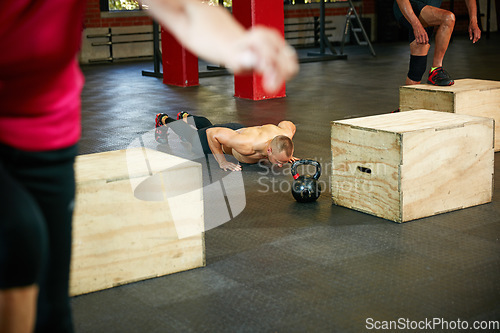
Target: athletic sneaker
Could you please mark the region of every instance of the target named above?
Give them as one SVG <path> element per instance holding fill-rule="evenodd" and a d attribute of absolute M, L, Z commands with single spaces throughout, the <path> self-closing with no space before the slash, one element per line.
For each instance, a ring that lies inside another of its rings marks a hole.
<path fill-rule="evenodd" d="M 177 120 L 179 120 L 184 118 L 188 116 L 189 114 L 186 112 L 184 111 L 180 111 L 182 112 L 178 112 L 177 116 Z"/>
<path fill-rule="evenodd" d="M 167 129 L 162 122 L 162 118 L 168 115 L 160 113 L 159 113 L 156 115 L 155 122 L 155 139 L 158 143 L 162 144 L 166 144 L 168 142 L 167 135 Z"/>
<path fill-rule="evenodd" d="M 437 67 L 432 71 L 429 72 L 427 83 L 432 85 L 441 86 L 450 86 L 454 84 L 454 81 L 446 71 L 441 67 Z"/>

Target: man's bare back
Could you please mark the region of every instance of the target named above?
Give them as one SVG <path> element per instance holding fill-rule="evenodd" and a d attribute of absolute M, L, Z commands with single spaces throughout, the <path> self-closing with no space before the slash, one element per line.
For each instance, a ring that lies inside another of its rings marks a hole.
<path fill-rule="evenodd" d="M 252 143 L 255 153 L 248 155 L 244 155 L 234 148 L 224 145 L 221 146 L 225 154 L 232 155 L 239 161 L 243 163 L 255 163 L 267 157 L 259 152 L 258 153 L 260 146 L 265 145 L 268 141 L 273 139 L 276 135 L 283 135 L 288 136 L 292 138 L 293 134 L 290 136 L 289 131 L 272 124 L 265 125 L 243 128 L 235 131 L 240 135 L 245 137 L 245 139 Z"/>
<path fill-rule="evenodd" d="M 277 125 L 269 124 L 257 126 L 242 128 L 235 131 L 227 128 L 215 127 L 207 129 L 207 138 L 210 149 L 222 168 L 226 167 L 232 170 L 238 170 L 241 168 L 235 168 L 235 165 L 227 161 L 223 155 L 223 153 L 234 156 L 239 162 L 252 164 L 257 163 L 261 160 L 269 158 L 269 145 L 272 139 L 278 136 L 286 136 L 292 139 L 295 133 L 295 125 L 288 121 L 282 121 Z M 283 156 L 272 157 L 276 160 L 271 163 L 282 164 L 289 161 Z"/>

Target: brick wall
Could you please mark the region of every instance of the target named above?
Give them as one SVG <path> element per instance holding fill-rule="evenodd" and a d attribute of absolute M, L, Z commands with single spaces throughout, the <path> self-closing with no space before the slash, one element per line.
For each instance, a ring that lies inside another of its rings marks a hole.
<path fill-rule="evenodd" d="M 152 19 L 143 11 L 121 12 L 100 12 L 100 0 L 88 0 L 84 22 L 83 40 L 80 55 L 80 60 L 83 64 L 101 59 L 107 60 L 112 54 L 114 58 L 119 59 L 143 57 L 153 54 L 152 47 L 152 42 L 145 42 L 152 39 L 151 35 L 130 36 L 131 33 L 152 31 Z M 331 21 L 327 27 L 330 40 L 336 42 L 341 40 L 348 5 L 347 0 L 343 2 L 326 3 L 325 14 Z M 285 21 L 292 22 L 305 22 L 320 14 L 319 3 L 303 5 L 285 6 Z M 375 0 L 354 1 L 356 9 L 360 15 L 370 18 L 372 26 L 375 20 Z M 128 36 L 113 37 L 113 42 L 134 40 L 134 43 L 96 46 L 95 43 L 104 43 L 108 41 L 108 37 L 96 38 L 89 38 L 88 35 L 102 35 L 108 33 L 110 27 L 113 34 L 128 34 Z M 297 45 L 310 43 L 309 38 L 305 37 L 303 41 L 298 40 L 295 36 L 290 36 Z M 372 28 L 372 41 L 375 37 L 373 26 Z"/>
<path fill-rule="evenodd" d="M 104 14 L 106 15 L 101 15 L 99 0 L 87 0 L 87 7 L 84 24 L 85 28 L 117 27 L 136 26 L 147 25 L 151 25 L 152 22 L 150 17 L 140 12 L 141 15 L 128 16 L 121 16 L 125 14 L 120 14 L 119 13 L 120 17 L 113 17 L 113 15 L 109 13 Z"/>
<path fill-rule="evenodd" d="M 117 27 L 130 26 L 147 25 L 151 25 L 151 19 L 147 16 L 142 15 L 122 17 L 111 17 L 111 15 L 101 15 L 99 0 L 87 0 L 87 7 L 85 19 L 85 27 L 89 28 L 108 27 Z M 454 11 L 457 18 L 455 31 L 467 31 L 468 23 L 468 12 L 464 1 L 455 1 L 454 6 Z M 319 9 L 299 9 L 295 10 L 287 10 L 285 13 L 285 18 L 294 18 L 315 16 L 319 16 Z M 356 10 L 362 15 L 375 14 L 376 10 L 375 5 L 375 0 L 363 0 L 362 6 L 356 4 Z M 326 8 L 325 15 L 328 16 L 345 15 L 345 8 Z M 443 0 L 442 9 L 450 9 L 450 0 Z"/>
<path fill-rule="evenodd" d="M 363 14 L 374 14 L 375 12 L 375 0 L 363 0 Z"/>
<path fill-rule="evenodd" d="M 113 27 L 147 25 L 151 24 L 151 19 L 147 16 L 142 15 L 138 16 L 120 17 L 109 17 L 112 15 L 101 15 L 99 0 L 87 0 L 87 8 L 85 18 L 85 27 L 88 28 Z M 293 18 L 304 17 L 319 16 L 319 9 L 299 9 L 295 10 L 287 10 L 285 13 L 285 18 Z M 362 6 L 356 2 L 356 10 L 363 15 L 375 13 L 375 0 L 364 0 Z M 325 16 L 329 16 L 346 15 L 346 9 L 341 7 L 337 8 L 325 8 Z"/>

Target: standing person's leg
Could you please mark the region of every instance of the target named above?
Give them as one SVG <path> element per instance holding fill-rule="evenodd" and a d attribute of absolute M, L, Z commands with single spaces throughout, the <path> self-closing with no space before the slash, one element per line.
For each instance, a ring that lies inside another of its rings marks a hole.
<path fill-rule="evenodd" d="M 432 67 L 442 67 L 445 54 L 448 48 L 455 24 L 455 17 L 453 13 L 443 9 L 430 6 L 427 6 L 422 9 L 419 18 L 424 26 L 437 26 L 435 37 L 435 49 Z"/>
<path fill-rule="evenodd" d="M 33 163 L 39 166 L 31 175 L 37 182 L 31 182 L 28 187 L 35 197 L 47 223 L 47 228 L 49 239 L 47 260 L 44 264 L 41 279 L 39 283 L 40 291 L 38 300 L 36 332 L 73 332 L 73 327 L 69 296 L 69 289 L 70 267 L 72 240 L 72 219 L 74 206 L 75 192 L 74 159 L 77 153 L 77 145 L 69 148 L 38 154 Z"/>
<path fill-rule="evenodd" d="M 410 50 L 410 57 L 409 68 L 405 82 L 406 85 L 420 84 L 423 74 L 425 73 L 427 64 L 427 57 L 430 46 L 430 43 L 422 44 L 417 42 L 412 25 L 407 20 L 402 13 L 396 1 L 394 1 L 393 7 L 395 16 L 401 26 L 408 29 L 408 38 Z M 410 0 L 410 2 L 412 9 L 416 16 L 420 18 L 420 14 L 423 9 L 424 8 L 429 6 L 424 1 L 416 0 Z M 432 27 L 426 29 L 429 39 L 432 34 Z"/>
<path fill-rule="evenodd" d="M 69 272 L 69 264 L 71 252 L 71 224 L 74 190 L 73 161 L 76 154 L 76 147 L 55 152 L 27 153 L 5 146 L 0 146 L 0 216 L 0 332 L 32 332 L 35 324 L 35 314 L 38 310 L 36 325 L 41 332 L 72 332 L 72 325 L 68 294 Z"/>
<path fill-rule="evenodd" d="M 410 44 L 410 58 L 409 69 L 405 83 L 407 85 L 420 84 L 422 77 L 425 72 L 427 64 L 427 58 L 428 52 L 430 48 L 430 44 L 420 44 L 413 40 Z"/>
<path fill-rule="evenodd" d="M 0 332 L 4 333 L 13 332 L 33 332 L 35 323 L 38 292 L 37 283 L 41 273 L 42 258 L 46 249 L 47 237 L 43 217 L 34 199 L 17 179 L 12 176 L 12 164 L 9 168 L 3 164 L 13 162 L 16 157 L 16 151 L 8 147 L 0 146 L 0 280 Z"/>
<path fill-rule="evenodd" d="M 29 286 L 4 289 L 0 289 L 0 333 L 32 333 L 34 327 L 36 315 L 36 307 L 38 291 L 38 287 L 34 285 Z"/>
<path fill-rule="evenodd" d="M 455 17 L 453 13 L 433 6 L 427 5 L 421 9 L 418 15 L 419 20 L 426 29 L 430 38 L 433 27 L 437 27 L 435 39 L 435 50 L 432 65 L 427 83 L 440 86 L 448 86 L 454 84 L 454 82 L 449 75 L 442 67 L 444 57 L 449 45 L 455 22 Z M 427 56 L 430 44 L 418 44 L 414 38 L 413 31 L 410 24 L 409 29 L 411 43 L 410 44 L 410 67 L 406 83 L 408 85 L 420 83 L 422 75 L 425 71 Z"/>

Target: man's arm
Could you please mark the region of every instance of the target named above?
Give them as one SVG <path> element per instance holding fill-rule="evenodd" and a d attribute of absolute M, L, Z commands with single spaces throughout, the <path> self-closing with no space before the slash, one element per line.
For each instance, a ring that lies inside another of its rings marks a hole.
<path fill-rule="evenodd" d="M 230 162 L 226 160 L 222 147 L 223 145 L 228 148 L 236 150 L 239 153 L 243 155 L 250 155 L 254 153 L 251 142 L 247 142 L 244 136 L 231 129 L 225 128 L 214 127 L 206 130 L 208 145 L 211 150 L 213 155 L 219 164 L 220 167 L 226 171 L 228 169 L 232 171 L 237 171 L 241 170 L 241 166 Z"/>
<path fill-rule="evenodd" d="M 429 38 L 422 24 L 419 19 L 414 12 L 409 0 L 397 0 L 397 3 L 403 15 L 411 25 L 414 31 L 415 39 L 418 44 L 429 44 Z"/>
<path fill-rule="evenodd" d="M 209 6 L 198 0 L 141 0 L 150 7 L 150 13 L 191 51 L 206 60 L 222 64 L 237 73 L 250 70 L 263 74 L 263 84 L 265 89 L 272 92 L 280 88 L 284 81 L 288 80 L 298 72 L 298 63 L 297 56 L 293 48 L 289 46 L 281 35 L 276 30 L 260 26 L 247 30 L 230 15 L 228 11 L 218 6 Z"/>
<path fill-rule="evenodd" d="M 481 37 L 481 31 L 478 26 L 477 15 L 477 10 L 476 1 L 474 0 L 465 0 L 469 15 L 469 25 L 468 30 L 470 39 L 474 43 L 478 41 Z"/>

